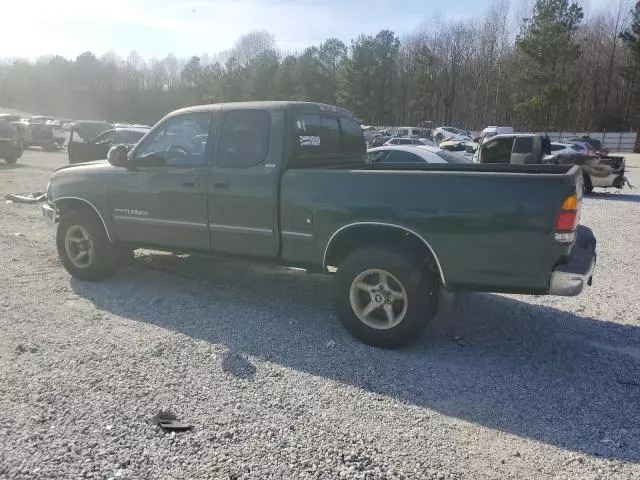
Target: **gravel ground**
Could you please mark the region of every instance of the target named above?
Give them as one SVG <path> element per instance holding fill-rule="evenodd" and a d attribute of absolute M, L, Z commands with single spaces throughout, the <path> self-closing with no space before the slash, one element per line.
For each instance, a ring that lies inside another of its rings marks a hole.
<path fill-rule="evenodd" d="M 622 192 L 598 193 L 584 202 L 583 222 L 594 229 L 600 245 L 594 285 L 578 298 L 562 298 L 477 294 L 459 295 L 448 313 L 438 316 L 421 342 L 396 352 L 367 347 L 349 338 L 330 311 L 328 278 L 284 269 L 272 270 L 242 262 L 140 252 L 134 265 L 105 283 L 89 284 L 70 279 L 58 261 L 53 242 L 54 230 L 43 221 L 39 206 L 0 203 L 0 270 L 3 275 L 0 305 L 0 479 L 150 479 L 383 478 L 432 479 L 640 479 L 640 219 L 640 195 L 625 188 Z M 13 166 L 0 165 L 0 194 L 43 190 L 52 169 L 65 163 L 66 155 L 33 150 Z M 170 410 L 195 429 L 170 435 L 151 425 L 149 419 L 160 410 Z M 640 185 L 640 155 L 629 170 L 630 181 Z"/>

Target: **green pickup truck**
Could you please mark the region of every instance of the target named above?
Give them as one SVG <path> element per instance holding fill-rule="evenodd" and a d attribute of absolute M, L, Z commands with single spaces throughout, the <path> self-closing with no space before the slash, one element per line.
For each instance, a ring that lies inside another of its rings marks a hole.
<path fill-rule="evenodd" d="M 577 295 L 591 279 L 596 257 L 596 241 L 590 229 L 578 225 L 582 200 L 582 176 L 579 167 L 556 165 L 429 164 L 367 163 L 363 132 L 352 113 L 337 107 L 307 102 L 252 102 L 198 106 L 179 110 L 166 116 L 130 150 L 116 146 L 110 150 L 108 160 L 66 166 L 53 173 L 42 213 L 57 223 L 57 248 L 63 265 L 76 278 L 97 281 L 113 273 L 139 247 L 239 256 L 333 274 L 335 306 L 339 319 L 350 333 L 367 344 L 395 348 L 416 339 L 436 312 L 441 291 L 463 290 L 544 295 Z"/>

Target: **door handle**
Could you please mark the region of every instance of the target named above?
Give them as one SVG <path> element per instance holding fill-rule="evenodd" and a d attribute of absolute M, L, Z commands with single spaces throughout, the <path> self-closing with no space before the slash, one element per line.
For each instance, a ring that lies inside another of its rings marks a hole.
<path fill-rule="evenodd" d="M 188 187 L 194 187 L 196 186 L 196 182 L 194 181 L 188 181 L 183 183 L 183 186 Z"/>
<path fill-rule="evenodd" d="M 229 186 L 229 182 L 227 181 L 218 181 L 213 183 L 213 187 L 216 188 L 226 188 Z"/>

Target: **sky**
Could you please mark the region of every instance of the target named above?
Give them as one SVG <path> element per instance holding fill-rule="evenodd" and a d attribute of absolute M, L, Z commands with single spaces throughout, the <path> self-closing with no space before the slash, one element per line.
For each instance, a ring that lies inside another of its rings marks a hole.
<path fill-rule="evenodd" d="M 347 43 L 361 33 L 374 34 L 385 28 L 393 30 L 400 37 L 414 31 L 437 11 L 445 18 L 469 18 L 482 14 L 492 0 L 402 0 L 398 1 L 380 0 L 105 0 L 2 0 L 2 40 L 0 44 L 0 57 L 20 57 L 34 59 L 40 56 L 54 54 L 72 58 L 87 50 L 100 55 L 111 51 L 124 57 L 134 50 L 144 57 L 163 57 L 170 53 L 182 57 L 222 52 L 229 49 L 242 34 L 255 30 L 266 30 L 273 34 L 280 49 L 288 53 L 300 52 L 307 46 L 318 44 L 330 37 L 336 37 Z M 581 0 L 586 8 L 607 4 L 607 0 Z M 512 0 L 512 5 L 521 4 L 530 0 Z"/>

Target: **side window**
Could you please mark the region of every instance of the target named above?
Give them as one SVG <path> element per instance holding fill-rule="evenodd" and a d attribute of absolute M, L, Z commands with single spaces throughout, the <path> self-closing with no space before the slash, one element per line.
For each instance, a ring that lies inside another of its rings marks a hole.
<path fill-rule="evenodd" d="M 372 163 L 376 162 L 378 163 L 385 162 L 387 157 L 388 153 L 387 151 L 375 151 L 373 152 L 369 152 L 367 155 L 367 160 L 366 158 L 367 163 Z"/>
<path fill-rule="evenodd" d="M 401 138 L 400 140 L 399 138 L 398 144 L 403 145 L 409 145 L 413 144 L 413 140 L 408 138 Z"/>
<path fill-rule="evenodd" d="M 561 145 L 555 144 L 551 144 L 550 150 L 553 152 L 554 151 L 558 151 L 563 149 L 565 148 Z"/>
<path fill-rule="evenodd" d="M 407 129 L 401 128 L 397 130 L 396 135 L 399 136 L 406 136 L 408 133 Z"/>
<path fill-rule="evenodd" d="M 425 163 L 425 161 L 419 156 L 412 153 L 400 150 L 393 150 L 389 152 L 386 161 L 388 163 Z"/>
<path fill-rule="evenodd" d="M 500 138 L 492 139 L 482 146 L 482 163 L 511 163 L 511 154 L 514 138 L 512 137 L 508 137 L 504 138 Z"/>
<path fill-rule="evenodd" d="M 340 151 L 340 130 L 338 122 L 335 118 L 321 117 L 322 136 L 325 141 L 325 147 L 326 151 L 332 153 Z"/>
<path fill-rule="evenodd" d="M 80 134 L 77 129 L 73 129 L 70 136 L 70 141 L 78 143 L 82 143 L 86 141 L 85 140 Z"/>
<path fill-rule="evenodd" d="M 353 119 L 345 117 L 340 117 L 340 122 L 342 146 L 341 152 L 345 154 L 361 154 L 366 152 L 366 144 L 360 125 Z"/>
<path fill-rule="evenodd" d="M 218 153 L 218 163 L 219 167 L 236 168 L 248 168 L 262 163 L 266 158 L 269 150 L 270 116 L 266 110 L 234 110 L 226 113 L 220 135 L 220 143 Z"/>
<path fill-rule="evenodd" d="M 197 112 L 195 113 L 188 113 L 169 118 L 162 124 L 149 136 L 145 140 L 136 151 L 136 157 L 156 156 L 164 159 L 167 165 L 188 166 L 204 165 L 207 161 L 204 151 L 199 146 L 202 139 L 208 139 L 212 115 L 210 112 Z"/>
<path fill-rule="evenodd" d="M 308 115 L 301 115 L 296 118 L 295 127 L 296 150 L 299 156 L 320 155 L 340 155 L 340 132 L 338 123 L 335 118 L 316 114 L 310 114 Z"/>
<path fill-rule="evenodd" d="M 513 149 L 513 153 L 526 154 L 531 153 L 533 149 L 534 141 L 533 137 L 516 137 Z"/>

